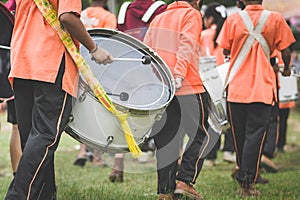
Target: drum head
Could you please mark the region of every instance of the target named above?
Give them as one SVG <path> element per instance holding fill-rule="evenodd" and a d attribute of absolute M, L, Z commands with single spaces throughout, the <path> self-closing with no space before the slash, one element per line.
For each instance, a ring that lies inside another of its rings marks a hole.
<path fill-rule="evenodd" d="M 91 56 L 86 48 L 82 46 L 80 50 L 82 55 L 90 67 L 95 76 L 114 103 L 130 109 L 141 110 L 155 110 L 165 107 L 170 102 L 174 95 L 175 91 L 174 81 L 170 71 L 165 62 L 148 47 L 138 40 L 128 35 L 121 32 L 109 29 L 92 29 L 88 31 L 95 42 L 102 48 L 109 52 L 115 58 L 124 58 L 128 60 L 115 60 L 110 64 L 104 65 L 100 65 L 91 60 Z M 151 62 L 147 63 L 141 61 L 146 57 L 151 58 Z"/>
<path fill-rule="evenodd" d="M 3 98 L 7 98 L 12 96 L 13 94 L 12 90 L 7 77 L 9 73 L 10 69 L 10 51 L 6 49 L 0 48 L 0 62 L 1 66 L 0 71 L 0 97 Z M 1 1 L 0 4 L 0 25 L 1 29 L 0 34 L 0 45 L 6 46 L 10 46 L 12 32 L 13 30 L 13 23 L 14 19 L 12 14 L 10 12 Z"/>

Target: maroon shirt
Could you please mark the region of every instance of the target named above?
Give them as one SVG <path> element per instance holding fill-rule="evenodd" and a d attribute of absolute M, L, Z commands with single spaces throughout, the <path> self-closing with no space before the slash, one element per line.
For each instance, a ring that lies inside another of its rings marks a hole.
<path fill-rule="evenodd" d="M 127 32 L 129 30 L 146 27 L 148 27 L 151 22 L 155 16 L 165 11 L 166 7 L 167 9 L 167 4 L 160 6 L 151 17 L 150 20 L 146 23 L 141 20 L 144 14 L 154 1 L 152 0 L 136 0 L 130 4 L 127 10 L 124 24 L 119 24 L 117 25 L 117 29 L 123 32 Z"/>

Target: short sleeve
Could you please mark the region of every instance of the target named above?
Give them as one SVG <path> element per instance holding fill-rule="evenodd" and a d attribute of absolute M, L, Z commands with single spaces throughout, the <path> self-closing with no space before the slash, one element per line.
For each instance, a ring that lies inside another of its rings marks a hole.
<path fill-rule="evenodd" d="M 276 28 L 276 34 L 275 41 L 276 49 L 281 50 L 282 50 L 288 47 L 293 43 L 295 42 L 295 39 L 292 32 L 290 28 L 286 22 L 284 18 L 278 15 L 279 20 Z"/>
<path fill-rule="evenodd" d="M 229 50 L 231 49 L 231 44 L 230 40 L 231 36 L 230 26 L 228 22 L 229 22 L 229 19 L 226 19 L 224 23 L 217 39 L 217 42 L 221 48 Z"/>
<path fill-rule="evenodd" d="M 58 4 L 58 16 L 59 16 L 64 13 L 68 12 L 72 12 L 78 14 L 79 17 L 82 9 L 82 5 L 81 0 L 60 0 Z"/>

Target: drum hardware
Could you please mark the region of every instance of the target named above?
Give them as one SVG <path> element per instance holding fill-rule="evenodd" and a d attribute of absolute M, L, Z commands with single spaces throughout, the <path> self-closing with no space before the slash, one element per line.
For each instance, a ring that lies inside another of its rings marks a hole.
<path fill-rule="evenodd" d="M 107 143 L 105 147 L 106 148 L 113 142 L 114 138 L 113 136 L 108 136 L 106 141 Z"/>
<path fill-rule="evenodd" d="M 69 120 L 67 121 L 72 122 L 74 121 L 74 116 L 71 114 L 69 117 Z"/>
<path fill-rule="evenodd" d="M 155 117 L 155 119 L 156 121 L 160 121 L 162 117 L 162 114 L 157 114 Z"/>
<path fill-rule="evenodd" d="M 10 46 L 0 45 L 0 49 L 10 50 L 12 48 L 8 47 Z"/>
<path fill-rule="evenodd" d="M 83 92 L 79 97 L 78 99 L 81 103 L 82 102 L 86 99 L 86 93 L 91 89 L 89 89 L 86 87 Z"/>
<path fill-rule="evenodd" d="M 149 134 L 144 135 L 141 139 L 141 140 L 139 144 L 140 147 L 144 145 L 149 139 L 149 137 L 150 139 Z M 151 128 L 149 132 L 150 134 L 151 130 Z"/>
<path fill-rule="evenodd" d="M 151 62 L 151 57 L 147 55 L 143 56 L 141 59 L 137 58 L 114 58 L 114 61 L 131 61 L 136 62 L 134 61 L 140 62 L 140 61 L 144 64 L 150 64 Z"/>
<path fill-rule="evenodd" d="M 298 78 L 300 78 L 300 69 L 298 69 L 298 73 L 295 65 L 292 66 L 292 67 L 292 71 L 291 69 L 292 73 L 292 75 Z"/>
<path fill-rule="evenodd" d="M 113 96 L 119 96 L 121 101 L 127 101 L 129 98 L 129 94 L 124 92 L 119 93 L 121 94 L 117 94 L 109 93 L 108 92 L 105 94 Z"/>

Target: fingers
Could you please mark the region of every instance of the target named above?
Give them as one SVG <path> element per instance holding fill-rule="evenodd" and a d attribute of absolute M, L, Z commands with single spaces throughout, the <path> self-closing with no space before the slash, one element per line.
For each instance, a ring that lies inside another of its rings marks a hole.
<path fill-rule="evenodd" d="M 113 58 L 112 55 L 111 55 L 105 50 L 101 48 L 97 48 L 96 51 L 95 51 L 91 53 L 92 59 L 94 61 L 98 64 L 102 64 L 105 65 L 109 63 L 112 63 L 113 62 Z"/>

